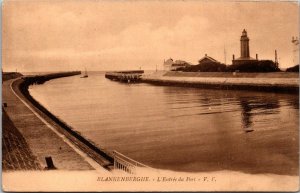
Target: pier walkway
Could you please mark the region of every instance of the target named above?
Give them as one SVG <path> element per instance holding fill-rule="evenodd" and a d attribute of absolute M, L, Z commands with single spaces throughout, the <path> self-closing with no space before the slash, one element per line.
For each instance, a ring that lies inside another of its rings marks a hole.
<path fill-rule="evenodd" d="M 51 156 L 55 167 L 62 170 L 89 170 L 94 169 L 107 171 L 87 156 L 79 149 L 75 146 L 64 136 L 55 130 L 54 126 L 49 124 L 33 110 L 34 108 L 27 103 L 25 97 L 18 93 L 12 89 L 12 83 L 14 80 L 3 81 L 2 89 L 3 103 L 8 104 L 4 109 L 14 126 L 24 138 L 30 149 L 38 162 L 39 163 L 28 163 L 33 167 L 31 169 L 44 169 L 46 165 L 45 157 Z M 17 159 L 26 161 L 28 154 L 16 154 Z M 12 152 L 7 151 L 7 156 L 12 155 Z"/>
<path fill-rule="evenodd" d="M 158 85 L 177 86 L 198 87 L 203 88 L 226 89 L 256 90 L 260 91 L 283 92 L 288 92 L 299 93 L 299 80 L 298 73 L 288 73 L 284 72 L 268 73 L 236 73 L 204 72 L 171 72 L 159 72 L 151 74 L 143 75 L 141 78 L 141 82 L 149 83 Z"/>
<path fill-rule="evenodd" d="M 7 115 L 6 111 L 2 111 L 2 163 L 2 167 L 3 171 L 18 170 L 42 170 L 41 166 L 37 160 L 37 159 L 33 154 L 21 133 L 18 130 L 14 125 Z"/>

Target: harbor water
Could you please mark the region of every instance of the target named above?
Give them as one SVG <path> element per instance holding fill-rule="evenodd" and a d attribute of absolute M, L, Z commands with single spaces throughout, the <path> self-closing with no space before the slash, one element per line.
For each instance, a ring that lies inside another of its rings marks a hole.
<path fill-rule="evenodd" d="M 299 96 L 294 94 L 285 94 L 250 91 L 239 91 L 160 86 L 155 86 L 143 83 L 135 84 L 128 84 L 112 81 L 104 78 L 104 73 L 100 72 L 89 73 L 89 78 L 82 78 L 75 76 L 51 80 L 41 85 L 34 85 L 29 88 L 30 94 L 51 112 L 100 147 L 109 151 L 115 150 L 135 160 L 154 168 L 177 171 L 194 172 L 230 170 L 248 173 L 269 173 L 285 175 L 298 175 L 298 160 Z"/>

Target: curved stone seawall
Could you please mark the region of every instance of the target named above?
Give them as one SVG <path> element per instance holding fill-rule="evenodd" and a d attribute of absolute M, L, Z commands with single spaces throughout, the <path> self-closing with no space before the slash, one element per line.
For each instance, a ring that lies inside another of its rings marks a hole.
<path fill-rule="evenodd" d="M 55 124 L 59 126 L 58 128 L 59 132 L 63 134 L 77 146 L 103 167 L 107 169 L 110 169 L 113 163 L 113 156 L 111 156 L 111 153 L 99 148 L 92 142 L 83 137 L 80 133 L 76 131 L 70 126 L 63 121 L 58 118 L 49 111 L 32 97 L 29 93 L 28 89 L 30 85 L 35 84 L 42 84 L 47 81 L 52 79 L 70 76 L 77 75 L 81 72 L 70 72 L 68 73 L 58 73 L 39 76 L 30 76 L 24 77 L 14 82 L 12 86 L 15 91 L 21 94 L 30 102 L 37 112 L 51 124 Z"/>

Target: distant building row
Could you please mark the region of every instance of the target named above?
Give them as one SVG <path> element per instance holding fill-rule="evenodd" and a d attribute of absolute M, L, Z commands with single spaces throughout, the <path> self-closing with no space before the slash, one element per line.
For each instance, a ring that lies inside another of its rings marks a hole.
<path fill-rule="evenodd" d="M 168 58 L 170 59 L 164 61 L 164 70 L 167 71 L 172 71 L 176 70 L 180 68 L 184 68 L 189 66 L 192 65 L 192 64 L 182 60 L 177 60 L 174 62 L 172 58 Z"/>
<path fill-rule="evenodd" d="M 249 64 L 256 64 L 259 62 L 258 58 L 258 54 L 257 53 L 255 58 L 250 57 L 249 39 L 247 35 L 247 31 L 244 29 L 241 36 L 240 41 L 240 57 L 236 59 L 234 55 L 233 54 L 232 64 L 235 65 L 243 66 Z M 166 61 L 164 61 L 164 70 L 169 71 L 178 70 L 178 69 L 187 67 L 193 64 L 191 64 L 185 61 L 180 60 L 176 60 L 175 63 L 172 58 L 171 58 Z M 212 65 L 216 64 L 220 64 L 222 63 L 205 54 L 205 56 L 199 60 L 199 64 L 197 65 L 205 64 L 209 64 L 208 63 Z M 299 50 L 298 46 L 299 42 L 298 40 L 293 38 L 293 44 L 295 44 L 295 50 L 296 56 L 298 54 Z M 275 49 L 275 63 L 278 67 L 277 51 Z M 299 60 L 295 59 L 293 60 L 297 61 Z"/>
<path fill-rule="evenodd" d="M 164 61 L 164 70 L 167 71 L 174 71 L 179 69 L 182 68 L 188 67 L 192 65 L 191 63 L 181 60 L 177 60 L 174 62 L 172 58 L 168 59 L 169 60 Z M 209 56 L 208 57 L 206 53 L 205 56 L 199 60 L 199 64 L 212 63 L 220 64 L 220 62 Z"/>

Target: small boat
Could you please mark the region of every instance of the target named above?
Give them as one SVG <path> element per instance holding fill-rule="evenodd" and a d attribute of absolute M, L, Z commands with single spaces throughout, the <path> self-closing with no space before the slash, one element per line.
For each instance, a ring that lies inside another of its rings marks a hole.
<path fill-rule="evenodd" d="M 80 78 L 88 78 L 88 76 L 86 68 L 85 69 L 84 75 Z"/>
<path fill-rule="evenodd" d="M 255 130 L 251 128 L 246 128 L 245 132 L 247 133 L 252 132 Z"/>

